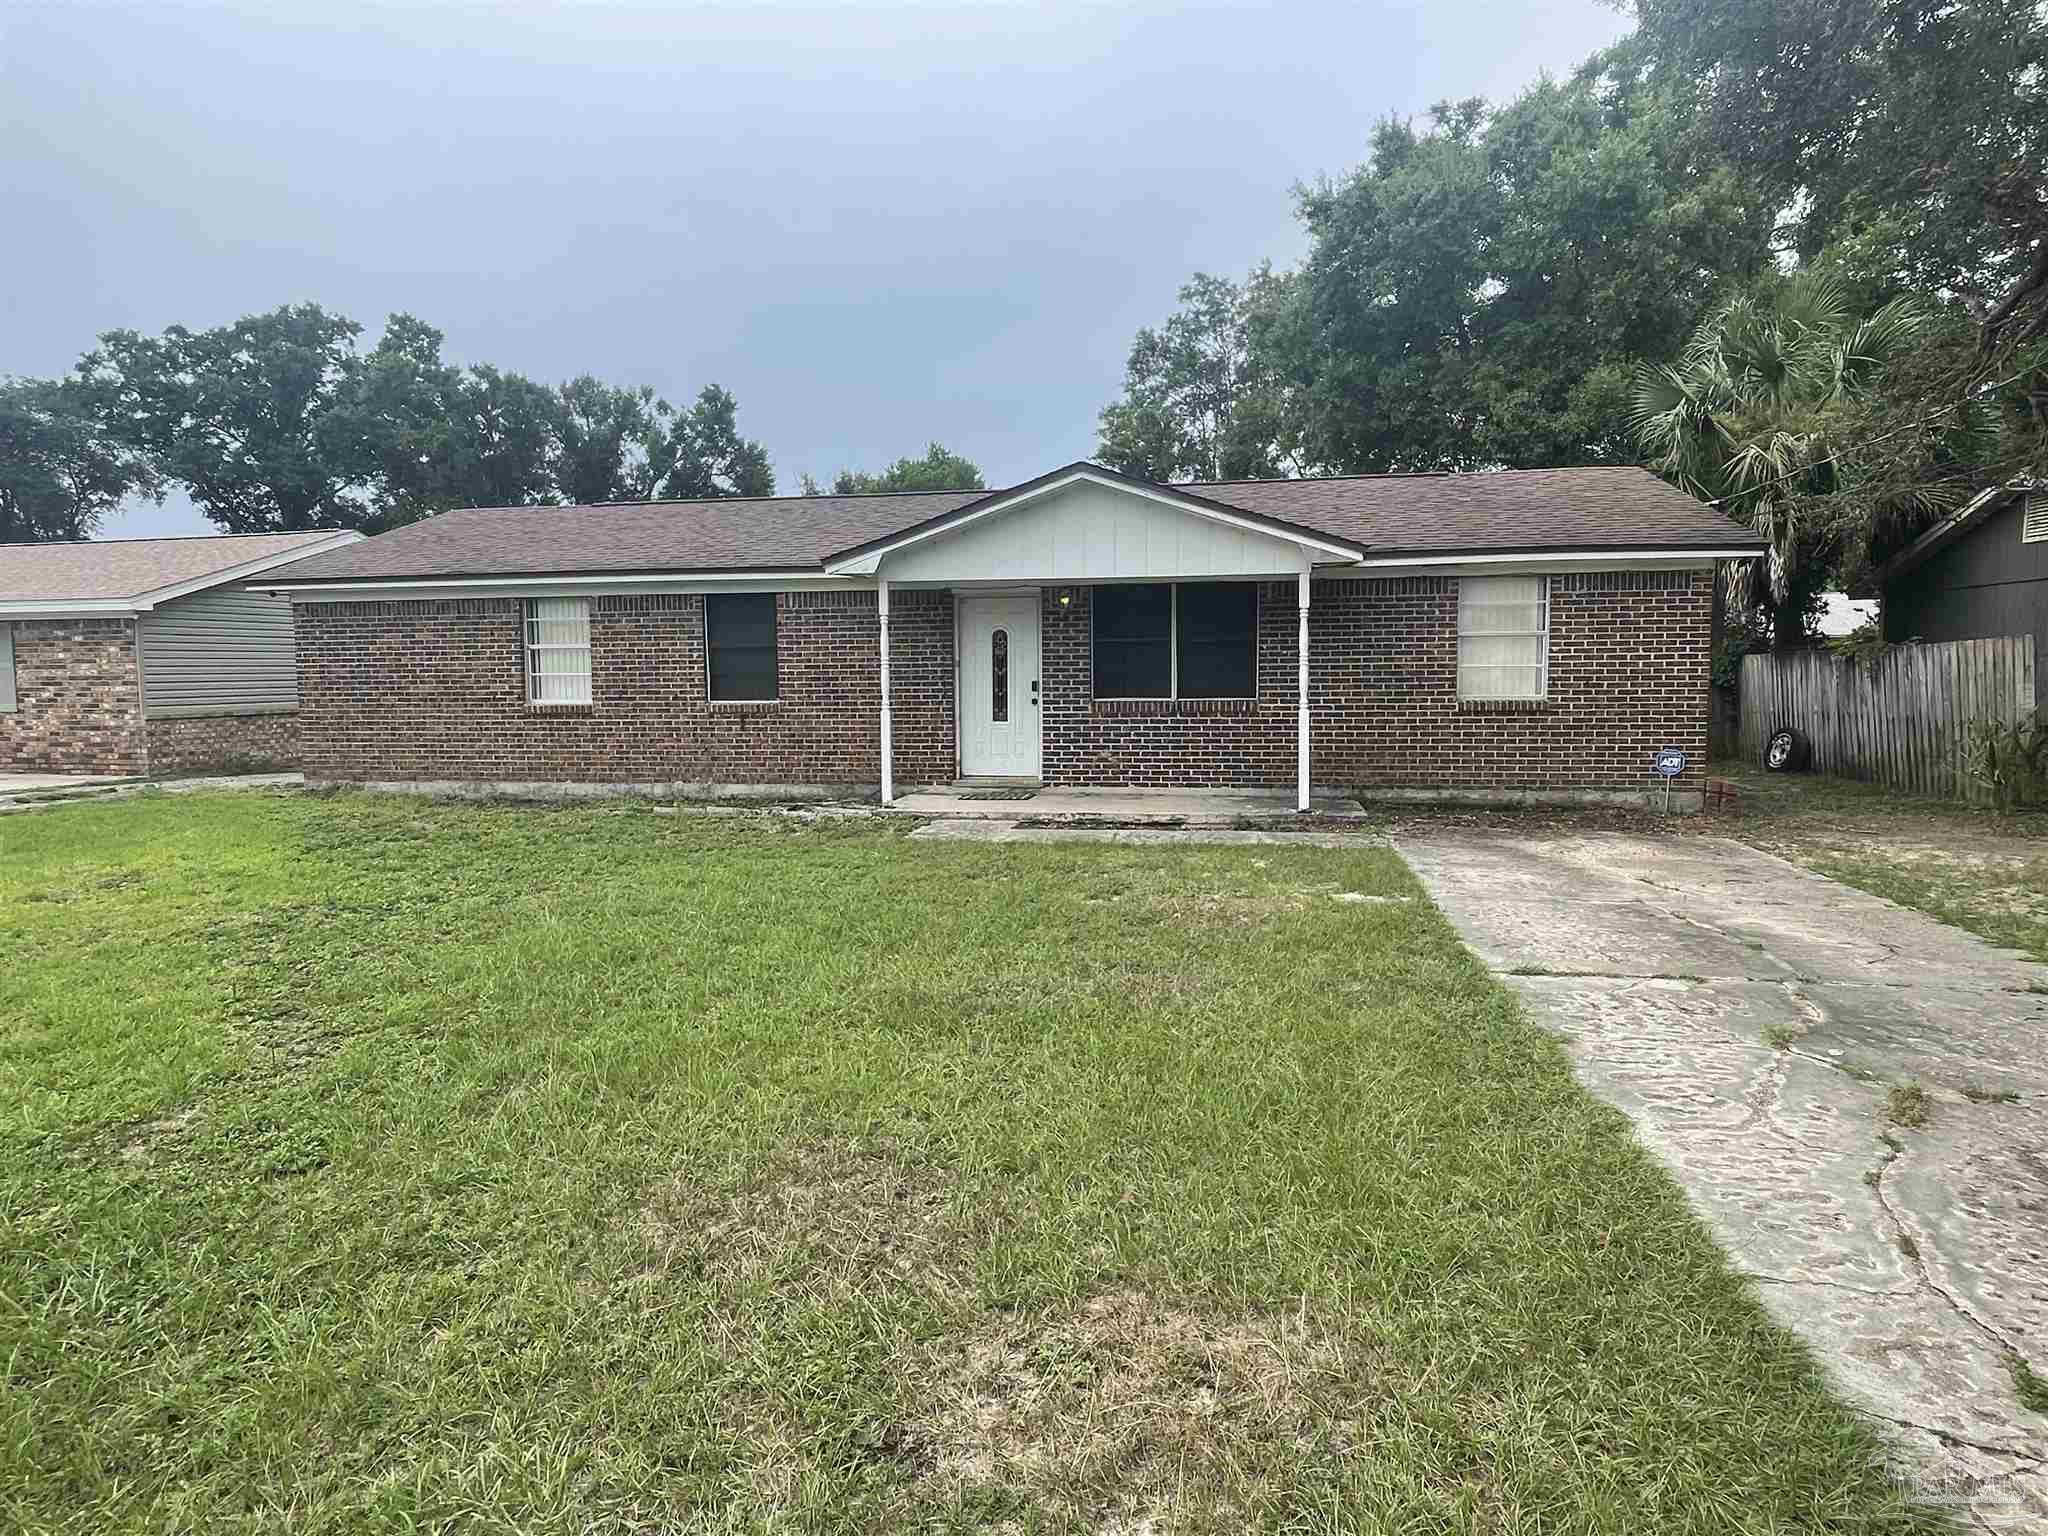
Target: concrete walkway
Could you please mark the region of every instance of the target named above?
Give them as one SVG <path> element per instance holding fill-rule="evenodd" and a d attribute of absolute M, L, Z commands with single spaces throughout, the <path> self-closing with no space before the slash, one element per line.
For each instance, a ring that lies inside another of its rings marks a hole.
<path fill-rule="evenodd" d="M 156 780 L 68 775 L 0 775 L 0 814 L 53 808 L 57 806 L 150 793 L 182 794 L 200 791 L 293 788 L 304 786 L 303 773 L 293 772 Z M 14 780 L 35 780 L 19 784 Z"/>
<path fill-rule="evenodd" d="M 15 772 L 0 772 L 0 798 L 27 793 L 55 790 L 75 789 L 135 782 L 134 776 L 59 773 Z"/>
<path fill-rule="evenodd" d="M 2048 1418 L 2021 1405 L 2014 1369 L 2020 1359 L 2048 1378 L 2048 970 L 1935 921 L 1726 840 L 1598 834 L 1539 836 L 1430 830 L 1397 835 L 1394 843 L 1471 946 L 1569 1046 L 1581 1081 L 1630 1116 L 1777 1319 L 1807 1340 L 1849 1402 L 1882 1423 L 1919 1491 L 1979 1530 L 2048 1530 Z M 1926 1090 L 1925 1124 L 1897 1124 L 1889 1092 L 1909 1082 Z"/>

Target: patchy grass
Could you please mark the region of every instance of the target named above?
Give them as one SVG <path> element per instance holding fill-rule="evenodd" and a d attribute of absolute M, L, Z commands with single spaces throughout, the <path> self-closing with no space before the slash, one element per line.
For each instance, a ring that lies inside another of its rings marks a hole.
<path fill-rule="evenodd" d="M 2023 1406 L 2033 1413 L 2048 1415 L 2048 1381 L 2033 1369 L 2027 1360 L 2015 1352 L 2008 1352 L 2004 1358 L 2015 1385 L 2016 1391 Z"/>
<path fill-rule="evenodd" d="M 1967 930 L 1995 943 L 2048 963 L 2048 811 L 2001 816 L 1987 809 L 1901 795 L 1877 786 L 1809 774 L 1769 775 L 1745 764 L 1717 762 L 1711 771 L 1741 785 L 1742 803 L 1738 812 L 1700 817 L 1702 829 L 1736 837 L 1826 875 Z"/>
<path fill-rule="evenodd" d="M 1931 1111 L 1931 1101 L 1921 1084 L 1911 1082 L 1893 1086 L 1887 1093 L 1885 1111 L 1886 1121 L 1907 1128 L 1918 1128 L 1927 1124 Z"/>
<path fill-rule="evenodd" d="M 0 1360 L 0 1528 L 27 1531 L 1454 1531 L 1889 1531 L 1929 1528 L 1873 1461 L 1870 1436 L 1761 1310 L 1618 1115 L 1595 1104 L 1384 850 L 908 844 L 896 828 L 329 797 L 200 796 L 70 808 L 0 821 Z"/>

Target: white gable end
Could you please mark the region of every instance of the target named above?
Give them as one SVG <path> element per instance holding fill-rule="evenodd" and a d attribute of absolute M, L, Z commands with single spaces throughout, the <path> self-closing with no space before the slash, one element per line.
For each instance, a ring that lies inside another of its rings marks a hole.
<path fill-rule="evenodd" d="M 868 571 L 894 583 L 1034 583 L 1160 580 L 1181 578 L 1290 576 L 1307 568 L 1315 551 L 1289 538 L 1207 515 L 1142 490 L 1088 478 L 1079 478 L 1021 503 L 882 553 Z"/>

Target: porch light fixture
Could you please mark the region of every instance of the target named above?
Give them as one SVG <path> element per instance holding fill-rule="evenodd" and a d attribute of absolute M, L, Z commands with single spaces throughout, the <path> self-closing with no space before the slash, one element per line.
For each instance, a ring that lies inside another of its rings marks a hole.
<path fill-rule="evenodd" d="M 1057 590 L 1056 596 L 1059 606 L 1064 609 L 1071 606 L 1073 596 L 1072 589 L 1064 587 Z"/>

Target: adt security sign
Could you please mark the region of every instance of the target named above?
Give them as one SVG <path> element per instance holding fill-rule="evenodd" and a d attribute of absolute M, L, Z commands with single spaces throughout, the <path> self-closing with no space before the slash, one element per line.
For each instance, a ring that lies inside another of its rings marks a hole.
<path fill-rule="evenodd" d="M 1686 765 L 1686 757 L 1682 750 L 1674 748 L 1666 748 L 1658 751 L 1654 757 L 1654 772 L 1667 779 L 1678 777 L 1683 773 Z"/>

